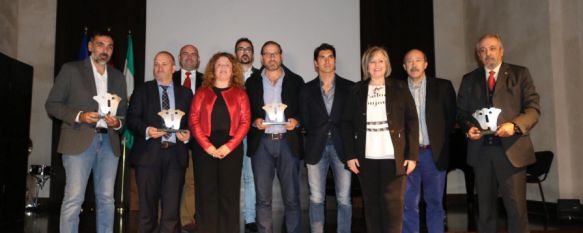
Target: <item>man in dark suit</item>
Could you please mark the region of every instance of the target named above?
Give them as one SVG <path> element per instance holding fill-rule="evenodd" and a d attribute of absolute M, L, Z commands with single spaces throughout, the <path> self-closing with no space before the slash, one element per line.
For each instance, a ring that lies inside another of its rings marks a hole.
<path fill-rule="evenodd" d="M 243 139 L 244 153 L 242 173 L 242 180 L 244 192 L 244 207 L 242 210 L 244 216 L 245 226 L 245 233 L 255 233 L 258 231 L 256 223 L 256 208 L 255 210 L 256 200 L 254 178 L 247 146 L 247 138 Z M 254 47 L 252 42 L 248 38 L 242 37 L 237 40 L 235 44 L 235 55 L 242 69 L 245 81 L 252 75 L 260 71 L 253 66 L 254 56 Z"/>
<path fill-rule="evenodd" d="M 539 96 L 535 89 L 533 81 L 527 68 L 502 62 L 504 52 L 500 36 L 493 34 L 487 34 L 482 36 L 476 45 L 476 52 L 483 66 L 465 75 L 460 86 L 458 96 L 458 122 L 467 129 L 468 143 L 468 164 L 473 166 L 476 176 L 476 187 L 478 196 L 479 210 L 478 232 L 496 232 L 497 206 L 497 199 L 498 193 L 502 196 L 508 217 L 508 231 L 512 233 L 523 232 L 529 232 L 525 190 L 526 166 L 535 162 L 534 150 L 529 134 L 530 130 L 534 127 L 540 117 Z M 492 135 L 480 135 L 479 125 L 472 116 L 475 111 L 489 107 L 494 107 L 502 110 L 497 119 L 497 129 L 492 129 L 496 133 Z"/>
<path fill-rule="evenodd" d="M 282 50 L 280 45 L 272 40 L 264 43 L 261 50 L 263 69 L 249 78 L 246 82 L 246 88 L 249 96 L 251 109 L 251 117 L 253 124 L 248 134 L 249 154 L 251 155 L 256 189 L 256 201 L 257 223 L 260 232 L 273 232 L 272 219 L 272 187 L 274 175 L 277 171 L 285 207 L 285 221 L 287 232 L 292 233 L 301 233 L 301 214 L 299 196 L 299 174 L 300 146 L 298 122 L 299 116 L 299 110 L 298 95 L 304 83 L 302 78 L 282 65 Z M 268 124 L 265 107 L 278 105 L 285 104 L 284 116 L 285 124 Z"/>
<path fill-rule="evenodd" d="M 121 155 L 119 131 L 122 127 L 122 120 L 116 116 L 125 116 L 127 99 L 125 80 L 121 72 L 107 64 L 111 57 L 113 50 L 113 40 L 110 34 L 102 32 L 94 32 L 88 45 L 88 49 L 91 53 L 90 57 L 82 61 L 72 62 L 63 65 L 48 96 L 45 106 L 49 115 L 62 121 L 59 143 L 57 151 L 62 154 L 62 160 L 66 176 L 65 194 L 61 207 L 60 226 L 60 232 L 78 232 L 79 215 L 85 195 L 85 191 L 89 175 L 93 172 L 97 219 L 96 224 L 98 233 L 113 232 L 113 223 L 115 203 L 113 195 L 119 155 Z M 121 100 L 117 108 L 108 113 L 98 113 L 99 104 L 93 97 L 109 94 L 117 95 Z"/>
<path fill-rule="evenodd" d="M 345 165 L 345 157 L 341 134 L 341 121 L 347 96 L 351 87 L 354 83 L 341 77 L 335 73 L 336 51 L 332 45 L 324 43 L 314 50 L 314 65 L 318 73 L 317 77 L 305 85 L 300 94 L 300 103 L 301 121 L 305 130 L 305 160 L 307 168 L 310 192 L 310 203 L 309 212 L 311 232 L 322 233 L 325 225 L 324 203 L 326 194 L 326 180 L 328 169 L 332 169 L 338 206 L 337 211 L 337 232 L 351 232 L 351 226 L 352 208 L 350 196 L 351 180 L 352 175 Z"/>
<path fill-rule="evenodd" d="M 172 74 L 175 68 L 173 55 L 163 50 L 155 55 L 154 66 L 154 74 L 155 80 L 149 81 L 134 91 L 129 105 L 127 121 L 129 129 L 133 131 L 135 138 L 135 143 L 132 149 L 132 163 L 136 168 L 136 179 L 138 190 L 140 211 L 139 215 L 138 232 L 180 232 L 179 215 L 181 194 L 185 171 L 188 164 L 188 142 L 190 138 L 190 132 L 188 132 L 187 118 L 193 93 L 182 86 L 173 85 Z M 180 110 L 186 114 L 181 118 L 179 128 L 185 130 L 175 133 L 168 133 L 157 129 L 166 128 L 163 119 L 159 116 L 159 112 L 167 109 L 174 110 Z M 158 206 L 162 207 L 160 219 L 158 215 Z"/>
<path fill-rule="evenodd" d="M 420 232 L 419 215 L 419 203 L 421 195 L 423 189 L 423 198 L 426 205 L 426 222 L 428 233 L 444 233 L 444 226 L 445 212 L 443 208 L 443 195 L 445 188 L 446 173 L 449 157 L 449 137 L 454 125 L 456 113 L 456 97 L 452 83 L 448 80 L 426 76 L 425 71 L 428 65 L 426 55 L 418 49 L 412 49 L 405 55 L 403 67 L 408 75 L 407 81 L 410 93 L 414 99 L 418 115 L 419 123 L 419 159 L 415 170 L 407 176 L 407 182 L 405 194 L 403 233 L 409 233 Z"/>
<path fill-rule="evenodd" d="M 193 45 L 187 44 L 180 49 L 179 58 L 179 62 L 181 69 L 175 72 L 172 77 L 175 86 L 183 86 L 191 90 L 193 94 L 201 85 L 203 77 L 203 74 L 197 70 L 200 64 L 199 52 L 197 47 Z M 195 188 L 194 173 L 193 158 L 189 155 L 188 162 L 188 166 L 185 175 L 185 180 L 183 188 L 183 192 L 180 211 L 181 213 L 181 223 L 186 231 L 193 231 L 196 227 L 195 212 Z M 190 140 L 189 145 L 192 153 L 197 145 L 196 140 Z"/>
<path fill-rule="evenodd" d="M 202 84 L 203 74 L 197 70 L 200 64 L 200 59 L 199 55 L 198 48 L 193 45 L 187 44 L 180 49 L 179 60 L 180 67 L 181 69 L 173 73 L 172 79 L 175 85 L 180 85 L 192 90 L 193 95 L 200 86 Z"/>

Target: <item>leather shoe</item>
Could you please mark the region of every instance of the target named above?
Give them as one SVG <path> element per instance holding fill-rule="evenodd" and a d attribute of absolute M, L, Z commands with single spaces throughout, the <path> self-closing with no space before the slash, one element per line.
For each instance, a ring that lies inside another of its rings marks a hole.
<path fill-rule="evenodd" d="M 249 223 L 245 224 L 245 233 L 257 233 L 258 231 L 258 230 L 257 226 L 255 222 L 251 223 Z"/>

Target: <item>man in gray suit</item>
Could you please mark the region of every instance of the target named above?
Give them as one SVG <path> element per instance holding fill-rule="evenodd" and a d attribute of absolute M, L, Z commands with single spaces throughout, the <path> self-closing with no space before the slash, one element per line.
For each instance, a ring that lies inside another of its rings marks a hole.
<path fill-rule="evenodd" d="M 539 97 L 527 68 L 502 62 L 504 51 L 500 37 L 494 34 L 487 34 L 482 36 L 476 45 L 476 52 L 483 66 L 465 75 L 460 86 L 458 96 L 458 120 L 461 126 L 467 130 L 468 142 L 468 164 L 473 167 L 476 175 L 476 188 L 478 196 L 479 209 L 478 232 L 496 232 L 496 211 L 498 193 L 502 196 L 508 217 L 508 229 L 509 233 L 529 232 L 525 190 L 526 186 L 526 166 L 535 162 L 534 150 L 529 134 L 530 130 L 535 126 L 540 116 Z M 482 135 L 472 114 L 478 109 L 493 107 L 501 109 L 493 135 Z"/>
<path fill-rule="evenodd" d="M 61 154 L 66 176 L 65 194 L 62 202 L 60 220 L 60 232 L 78 232 L 79 214 L 84 198 L 86 186 L 90 173 L 93 172 L 94 185 L 96 204 L 96 228 L 98 233 L 113 232 L 114 204 L 114 187 L 120 150 L 120 130 L 124 121 L 118 116 L 124 116 L 126 112 L 127 100 L 125 79 L 120 71 L 107 65 L 113 51 L 113 40 L 110 34 L 96 31 L 91 37 L 88 48 L 91 53 L 90 57 L 82 61 L 71 62 L 63 65 L 48 96 L 45 106 L 49 115 L 62 121 L 61 132 L 57 151 Z M 109 93 L 121 98 L 117 109 L 113 109 L 108 113 L 98 113 L 99 105 L 93 96 L 102 96 Z"/>

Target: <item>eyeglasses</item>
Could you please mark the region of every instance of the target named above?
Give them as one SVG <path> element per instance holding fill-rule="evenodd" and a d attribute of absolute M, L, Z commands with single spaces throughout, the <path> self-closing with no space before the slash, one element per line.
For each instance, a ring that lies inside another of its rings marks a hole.
<path fill-rule="evenodd" d="M 253 51 L 251 47 L 239 47 L 235 50 L 237 50 L 237 52 L 247 52 L 252 53 Z"/>
<path fill-rule="evenodd" d="M 274 53 L 263 53 L 262 56 L 269 57 L 275 57 L 280 55 L 280 53 L 278 52 Z"/>

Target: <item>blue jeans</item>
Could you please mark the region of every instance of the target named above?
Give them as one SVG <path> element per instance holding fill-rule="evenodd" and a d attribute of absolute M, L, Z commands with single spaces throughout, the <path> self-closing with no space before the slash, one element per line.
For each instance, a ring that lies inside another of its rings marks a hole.
<path fill-rule="evenodd" d="M 115 202 L 114 204 L 114 188 L 118 164 L 118 157 L 114 155 L 107 134 L 96 134 L 91 144 L 85 151 L 80 154 L 72 155 L 63 155 L 62 160 L 66 176 L 66 182 L 64 196 L 61 208 L 60 221 L 60 233 L 78 233 L 79 217 L 81 206 L 84 200 L 86 187 L 90 173 L 93 172 L 93 176 L 96 204 L 96 233 L 109 233 L 113 232 Z"/>
<path fill-rule="evenodd" d="M 419 204 L 421 193 L 423 189 L 424 202 L 426 203 L 426 222 L 428 233 L 444 233 L 444 225 L 445 213 L 443 207 L 443 199 L 445 180 L 445 171 L 439 171 L 436 167 L 432 157 L 431 149 L 423 149 L 419 151 L 419 160 L 415 169 L 411 174 L 407 176 L 407 182 L 405 196 L 403 233 L 416 233 L 420 232 L 419 217 Z"/>
<path fill-rule="evenodd" d="M 252 158 L 252 162 L 256 191 L 256 200 L 257 222 L 258 228 L 260 233 L 273 233 L 272 204 L 272 189 L 274 176 L 276 172 L 281 186 L 282 197 L 285 208 L 284 212 L 286 228 L 288 233 L 301 233 L 301 213 L 299 197 L 299 158 L 293 154 L 289 143 L 286 138 L 279 140 L 272 140 L 262 135 L 258 150 Z"/>
<path fill-rule="evenodd" d="M 332 167 L 337 203 L 337 233 L 347 233 L 351 232 L 351 227 L 352 207 L 350 198 L 351 178 L 351 174 L 349 170 L 345 169 L 345 165 L 338 157 L 333 143 L 329 140 L 325 147 L 321 160 L 315 164 L 307 164 L 308 180 L 310 192 L 310 199 L 309 214 L 311 233 L 320 233 L 324 232 L 325 219 L 324 204 L 326 192 L 326 178 L 328 173 L 328 169 Z"/>
<path fill-rule="evenodd" d="M 255 207 L 256 203 L 254 178 L 251 163 L 251 158 L 247 156 L 247 138 L 243 139 L 244 150 L 242 175 L 242 179 L 244 190 L 244 207 L 243 212 L 246 224 L 249 223 L 255 223 L 256 219 L 256 211 Z"/>

